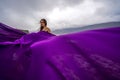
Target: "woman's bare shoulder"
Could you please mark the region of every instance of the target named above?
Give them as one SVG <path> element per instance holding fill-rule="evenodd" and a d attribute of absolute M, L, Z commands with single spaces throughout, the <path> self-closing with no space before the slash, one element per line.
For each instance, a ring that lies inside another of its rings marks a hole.
<path fill-rule="evenodd" d="M 48 26 L 45 28 L 50 29 Z"/>
<path fill-rule="evenodd" d="M 50 30 L 49 26 L 48 28 L 47 26 L 46 29 Z"/>
<path fill-rule="evenodd" d="M 42 30 L 49 32 L 51 32 L 50 28 L 48 27 L 46 27 Z"/>

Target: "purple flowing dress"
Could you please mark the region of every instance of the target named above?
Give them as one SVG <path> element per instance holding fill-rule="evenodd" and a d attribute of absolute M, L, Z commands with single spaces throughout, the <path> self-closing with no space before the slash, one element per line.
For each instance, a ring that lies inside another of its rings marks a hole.
<path fill-rule="evenodd" d="M 42 31 L 34 33 L 27 34 L 21 31 L 8 26 L 4 24 L 0 23 L 0 80 L 120 80 L 120 27 L 107 28 L 101 29 L 88 30 L 79 32 L 66 34 L 62 35 L 57 35 L 50 33 L 49 33 Z"/>

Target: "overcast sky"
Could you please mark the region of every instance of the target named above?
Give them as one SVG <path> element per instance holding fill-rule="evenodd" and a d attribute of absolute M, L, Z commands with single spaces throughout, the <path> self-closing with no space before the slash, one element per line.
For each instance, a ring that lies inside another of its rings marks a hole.
<path fill-rule="evenodd" d="M 64 28 L 74 27 L 79 25 L 81 27 L 85 25 L 94 24 L 98 23 L 116 21 L 120 21 L 120 0 L 0 0 L 0 22 L 2 22 L 8 25 L 12 26 L 16 28 L 22 29 L 26 29 L 31 31 L 35 31 L 39 29 L 39 21 L 42 17 L 43 18 L 47 19 L 48 23 L 48 25 L 52 30 Z"/>

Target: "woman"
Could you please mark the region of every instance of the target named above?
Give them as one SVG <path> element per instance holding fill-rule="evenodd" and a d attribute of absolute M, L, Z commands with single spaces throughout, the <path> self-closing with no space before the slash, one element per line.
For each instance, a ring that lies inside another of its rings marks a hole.
<path fill-rule="evenodd" d="M 40 31 L 45 31 L 51 33 L 51 30 L 47 27 L 47 23 L 46 19 L 42 19 L 40 20 L 40 24 L 41 26 Z"/>

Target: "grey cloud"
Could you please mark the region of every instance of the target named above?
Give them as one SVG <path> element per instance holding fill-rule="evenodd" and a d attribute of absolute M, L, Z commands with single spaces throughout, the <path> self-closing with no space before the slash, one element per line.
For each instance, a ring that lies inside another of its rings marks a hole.
<path fill-rule="evenodd" d="M 0 19 L 0 21 L 4 21 L 2 22 L 8 21 L 6 22 L 10 23 L 12 22 L 10 18 L 9 19 L 10 15 L 10 12 L 12 12 L 18 15 L 19 16 L 21 16 L 21 18 L 26 17 L 33 17 L 33 13 L 38 11 L 42 13 L 42 12 L 47 13 L 49 11 L 53 10 L 53 8 L 58 7 L 62 7 L 64 10 L 64 7 L 69 6 L 70 6 L 70 7 L 78 4 L 83 2 L 85 0 L 0 0 L 0 16 L 1 14 Z"/>
<path fill-rule="evenodd" d="M 94 1 L 104 4 L 104 6 L 103 7 L 98 9 L 97 12 L 98 10 L 98 14 L 100 14 L 108 16 L 115 16 L 120 15 L 120 9 L 119 11 L 120 5 L 120 0 L 94 0 Z"/>
<path fill-rule="evenodd" d="M 83 1 L 84 0 L 2 0 L 0 4 L 1 6 L 0 7 L 4 8 L 2 9 L 8 9 L 6 8 L 11 9 L 17 12 L 24 13 L 25 12 L 26 13 L 30 11 L 43 11 L 50 10 L 57 6 L 57 7 L 60 6 L 71 6 L 76 5 Z"/>
<path fill-rule="evenodd" d="M 32 25 L 27 23 L 24 20 L 24 18 L 26 18 L 25 20 L 28 19 L 26 20 L 30 19 L 30 20 L 34 18 L 34 12 L 40 12 L 39 14 L 42 16 L 47 14 L 48 13 L 52 12 L 53 9 L 57 7 L 61 9 L 61 10 L 67 7 L 73 7 L 77 5 L 79 5 L 83 3 L 85 3 L 83 2 L 87 0 L 1 0 L 0 1 L 0 22 L 4 22 L 8 24 L 8 25 L 10 24 L 16 26 L 21 27 L 25 25 L 29 28 L 32 28 L 28 26 Z M 120 13 L 119 9 L 120 5 L 120 0 L 88 0 L 89 1 L 93 1 L 99 3 L 101 3 L 103 6 L 99 8 L 97 8 L 95 15 L 100 16 L 104 17 L 103 18 L 107 16 L 107 17 L 111 17 L 111 19 L 114 17 L 116 17 L 116 20 L 120 20 Z M 16 15 L 16 16 L 20 18 L 19 19 L 15 21 L 16 20 L 12 19 L 12 13 Z M 67 21 L 63 21 L 63 23 L 67 24 L 69 22 Z M 37 17 L 36 15 L 35 17 Z"/>

